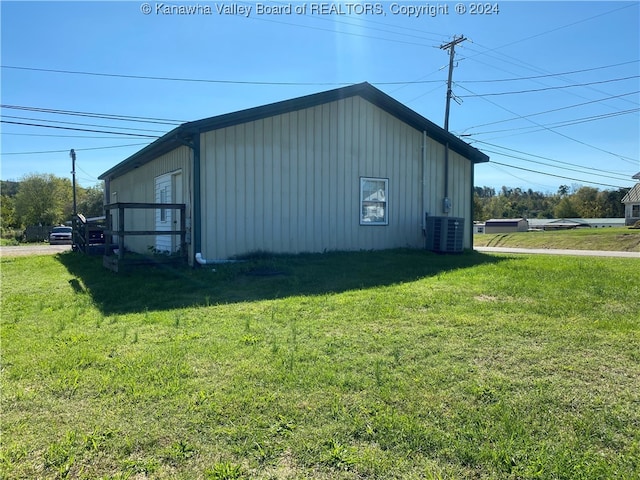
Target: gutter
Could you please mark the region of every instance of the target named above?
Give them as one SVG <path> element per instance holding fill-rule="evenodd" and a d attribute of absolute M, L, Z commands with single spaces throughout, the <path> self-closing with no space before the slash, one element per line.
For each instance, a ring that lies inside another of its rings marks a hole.
<path fill-rule="evenodd" d="M 201 165 L 200 132 L 196 131 L 193 135 L 191 147 L 193 152 L 193 197 L 192 220 L 192 239 L 193 251 L 196 252 L 196 261 L 201 264 L 198 260 L 198 255 L 202 256 L 200 252 L 201 250 Z"/>

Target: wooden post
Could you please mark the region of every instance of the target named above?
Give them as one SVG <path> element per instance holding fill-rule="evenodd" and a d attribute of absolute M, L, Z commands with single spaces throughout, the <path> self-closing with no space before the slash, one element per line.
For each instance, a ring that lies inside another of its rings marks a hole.
<path fill-rule="evenodd" d="M 121 205 L 118 210 L 119 213 L 118 218 L 118 259 L 122 259 L 124 255 L 124 234 L 125 226 L 124 215 L 125 209 Z"/>
<path fill-rule="evenodd" d="M 186 242 L 186 220 L 185 216 L 186 210 L 185 204 L 180 207 L 180 231 L 181 229 L 180 238 L 180 242 L 182 254 L 188 259 L 187 247 Z"/>
<path fill-rule="evenodd" d="M 106 231 L 104 235 L 105 239 L 104 256 L 110 256 L 112 252 L 111 251 L 111 247 L 112 233 L 106 233 L 112 231 L 111 211 L 109 208 L 105 208 L 104 210 L 106 218 L 105 219 L 106 227 Z"/>

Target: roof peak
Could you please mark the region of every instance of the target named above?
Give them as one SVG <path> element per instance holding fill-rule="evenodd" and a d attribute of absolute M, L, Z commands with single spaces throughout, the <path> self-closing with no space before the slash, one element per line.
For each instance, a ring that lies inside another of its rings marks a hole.
<path fill-rule="evenodd" d="M 206 132 L 309 108 L 357 96 L 373 104 L 419 131 L 425 131 L 430 137 L 443 144 L 449 144 L 451 149 L 474 163 L 489 162 L 488 156 L 372 85 L 366 81 L 346 86 L 263 105 L 185 123 L 177 127 L 99 176 L 99 179 L 118 176 L 182 145 L 189 144 L 193 136 Z"/>

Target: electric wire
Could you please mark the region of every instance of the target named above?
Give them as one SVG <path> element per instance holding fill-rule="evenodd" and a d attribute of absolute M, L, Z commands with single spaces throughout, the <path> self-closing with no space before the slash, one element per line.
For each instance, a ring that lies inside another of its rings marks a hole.
<path fill-rule="evenodd" d="M 490 58 L 493 58 L 499 61 L 505 62 L 515 66 L 529 70 L 537 73 L 550 74 L 553 73 L 549 71 L 532 64 L 524 61 L 520 58 L 513 57 L 502 52 L 496 52 L 501 56 L 507 58 L 505 59 L 496 57 L 492 55 L 486 55 Z M 486 66 L 515 75 L 517 75 L 512 71 L 483 62 L 473 56 L 467 58 L 472 58 L 474 61 Z M 611 92 L 606 92 L 592 86 L 587 86 L 584 88 L 603 95 L 607 95 Z M 561 81 L 568 83 L 575 83 L 573 79 L 566 78 L 562 75 L 553 75 Z M 589 98 L 572 90 L 566 90 L 571 95 L 580 98 L 586 99 Z M 548 84 L 538 79 L 531 80 L 541 85 L 548 86 Z M 623 101 L 637 105 L 638 103 L 624 98 Z M 485 49 L 489 50 L 491 48 L 475 43 Z M 464 47 L 472 51 L 478 51 L 468 47 Z"/>
<path fill-rule="evenodd" d="M 488 97 L 486 96 L 499 96 L 528 93 L 535 93 L 545 91 L 588 86 L 593 85 L 617 82 L 640 78 L 640 75 L 634 75 L 634 76 L 590 82 L 576 84 L 556 86 L 516 91 L 499 92 L 478 94 L 458 95 L 459 98 Z M 459 82 L 455 82 L 456 86 Z"/>
<path fill-rule="evenodd" d="M 528 130 L 525 132 L 521 132 L 513 135 L 517 135 L 525 133 L 533 133 L 551 128 L 558 128 L 596 121 L 627 115 L 640 112 L 640 108 L 636 108 L 623 111 L 607 113 L 593 116 L 578 118 L 580 119 L 567 120 L 543 125 L 539 128 L 534 126 L 519 127 L 479 132 L 475 132 L 469 135 L 482 135 L 507 132 L 514 132 L 520 130 Z"/>
<path fill-rule="evenodd" d="M 43 122 L 63 124 L 70 125 L 76 125 L 97 127 L 104 128 L 115 128 L 123 130 L 131 130 L 166 134 L 166 130 L 160 130 L 146 129 L 130 127 L 123 127 L 107 125 L 73 122 L 36 118 L 16 116 L 11 116 L 3 115 L 2 119 L 3 118 L 8 118 L 16 120 L 26 120 L 34 122 Z"/>
<path fill-rule="evenodd" d="M 608 154 L 628 163 L 637 163 L 637 159 L 633 159 L 595 146 L 574 138 L 545 126 L 529 118 L 521 117 L 525 120 L 545 130 L 549 131 L 572 141 L 588 147 Z M 485 97 L 478 97 L 483 100 L 514 115 L 520 116 L 517 113 Z M 457 85 L 461 88 L 472 94 L 476 93 L 463 86 Z"/>
<path fill-rule="evenodd" d="M 562 165 L 566 165 L 581 168 L 585 170 L 591 170 L 595 172 L 610 173 L 615 173 L 610 170 L 597 169 L 597 168 L 584 166 L 547 157 L 538 155 L 507 147 L 484 141 L 478 140 L 474 140 L 474 143 L 480 143 L 484 145 L 488 145 L 492 147 L 498 148 L 512 152 L 517 153 L 544 160 L 548 160 Z M 626 174 L 620 173 L 616 175 L 624 176 Z M 528 160 L 522 157 L 518 157 L 524 160 Z M 590 172 L 583 172 L 588 174 Z"/>
<path fill-rule="evenodd" d="M 0 135 L 5 136 L 15 136 L 38 137 L 67 138 L 82 139 L 98 139 L 107 141 L 114 140 L 132 140 L 128 137 L 116 137 L 118 136 L 110 137 L 99 136 L 83 135 L 73 135 L 51 134 L 20 133 L 9 132 L 1 131 Z"/>
<path fill-rule="evenodd" d="M 188 122 L 187 120 L 166 119 L 153 117 L 146 117 L 126 115 L 107 114 L 101 113 L 76 111 L 68 110 L 50 109 L 50 108 L 26 106 L 2 104 L 0 108 L 13 109 L 41 113 L 58 114 L 76 116 L 83 116 L 95 118 L 127 121 L 149 123 L 153 123 L 173 125 L 177 125 Z"/>
<path fill-rule="evenodd" d="M 590 174 L 581 170 L 569 167 L 562 167 L 543 162 L 528 159 L 514 155 L 506 154 L 507 153 L 491 150 L 483 150 L 487 153 L 491 153 L 496 154 L 501 156 L 525 161 L 531 163 L 547 166 L 554 168 L 572 171 L 583 174 Z M 624 178 L 620 178 L 623 176 L 616 176 L 600 173 L 596 175 L 600 177 L 612 178 L 610 179 L 621 181 L 627 181 L 631 177 Z"/>
<path fill-rule="evenodd" d="M 19 125 L 42 128 L 62 129 L 63 130 L 79 131 L 97 133 L 120 135 L 149 138 L 159 138 L 159 136 L 131 133 L 106 131 L 90 129 L 85 129 L 69 127 L 56 126 L 52 125 L 34 124 L 30 123 L 9 121 L 4 120 L 0 120 L 0 123 Z"/>
<path fill-rule="evenodd" d="M 480 80 L 463 80 L 462 83 L 486 83 L 509 82 L 527 80 L 532 80 L 545 78 L 549 78 L 568 75 L 577 73 L 581 73 L 605 69 L 636 63 L 640 63 L 640 60 L 635 60 L 614 64 L 571 71 L 563 72 L 542 74 L 542 75 L 519 77 L 498 79 Z"/>
<path fill-rule="evenodd" d="M 574 22 L 557 27 L 532 35 L 516 40 L 507 43 L 497 47 L 492 48 L 482 53 L 485 54 L 510 46 L 535 38 L 567 28 L 598 18 L 638 5 L 634 2 L 624 6 L 592 16 L 578 20 Z"/>
<path fill-rule="evenodd" d="M 490 163 L 529 172 L 568 180 L 572 180 L 578 182 L 587 183 L 597 185 L 606 186 L 616 188 L 627 188 L 616 185 L 599 182 L 595 182 L 581 179 L 543 172 L 531 169 L 520 167 L 499 162 L 492 160 Z"/>
<path fill-rule="evenodd" d="M 614 99 L 632 95 L 636 95 L 640 93 L 640 89 L 636 91 L 612 96 L 604 98 L 561 107 L 531 114 L 513 117 L 506 119 L 490 122 L 468 127 L 462 130 L 463 133 L 469 130 L 476 128 L 523 119 L 523 118 L 527 118 L 569 109 Z"/>
<path fill-rule="evenodd" d="M 498 166 L 492 163 L 487 164 L 494 169 L 503 173 L 504 174 L 517 179 L 521 181 L 525 184 L 529 184 L 536 185 L 543 188 L 550 189 L 555 188 L 548 185 L 544 185 L 533 181 L 530 179 L 525 179 L 514 174 L 505 169 Z"/>
<path fill-rule="evenodd" d="M 148 143 L 136 143 L 132 144 L 109 146 L 96 147 L 82 148 L 75 148 L 74 150 L 77 152 L 84 151 L 88 151 L 110 149 L 131 147 L 138 146 L 148 145 Z M 10 155 L 36 155 L 45 154 L 62 153 L 66 153 L 70 150 L 65 149 L 63 150 L 34 151 L 28 152 L 3 152 L 2 154 L 3 156 Z"/>

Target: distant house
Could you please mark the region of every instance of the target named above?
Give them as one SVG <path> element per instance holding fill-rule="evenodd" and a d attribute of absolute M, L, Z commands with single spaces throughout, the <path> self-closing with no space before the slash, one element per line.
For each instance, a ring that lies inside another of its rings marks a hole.
<path fill-rule="evenodd" d="M 514 219 L 490 219 L 485 222 L 484 233 L 490 234 L 494 233 L 526 232 L 529 228 L 529 224 L 527 220 L 523 218 L 516 218 Z"/>
<path fill-rule="evenodd" d="M 619 227 L 624 226 L 624 218 L 562 218 L 560 219 L 529 219 L 530 230 L 562 230 L 580 228 L 600 228 Z"/>
<path fill-rule="evenodd" d="M 640 220 L 640 183 L 638 181 L 622 200 L 622 202 L 625 206 L 625 225 L 629 226 L 634 224 Z M 633 179 L 640 180 L 640 172 L 632 177 Z"/>
<path fill-rule="evenodd" d="M 473 233 L 476 234 L 481 234 L 485 233 L 485 222 L 474 222 L 473 227 Z"/>
<path fill-rule="evenodd" d="M 185 123 L 102 174 L 107 203 L 162 203 L 184 205 L 184 219 L 171 208 L 138 210 L 123 218 L 124 230 L 155 232 L 150 236 L 131 236 L 124 239 L 126 250 L 144 253 L 150 249 L 174 251 L 180 247 L 174 236 L 157 232 L 185 229 L 189 262 L 208 263 L 260 250 L 283 253 L 387 249 L 400 247 L 425 248 L 425 215 L 463 218 L 464 248 L 472 248 L 473 188 L 474 164 L 488 161 L 489 157 L 366 82 L 363 83 L 201 120 Z M 111 217 L 113 226 L 120 221 Z"/>

